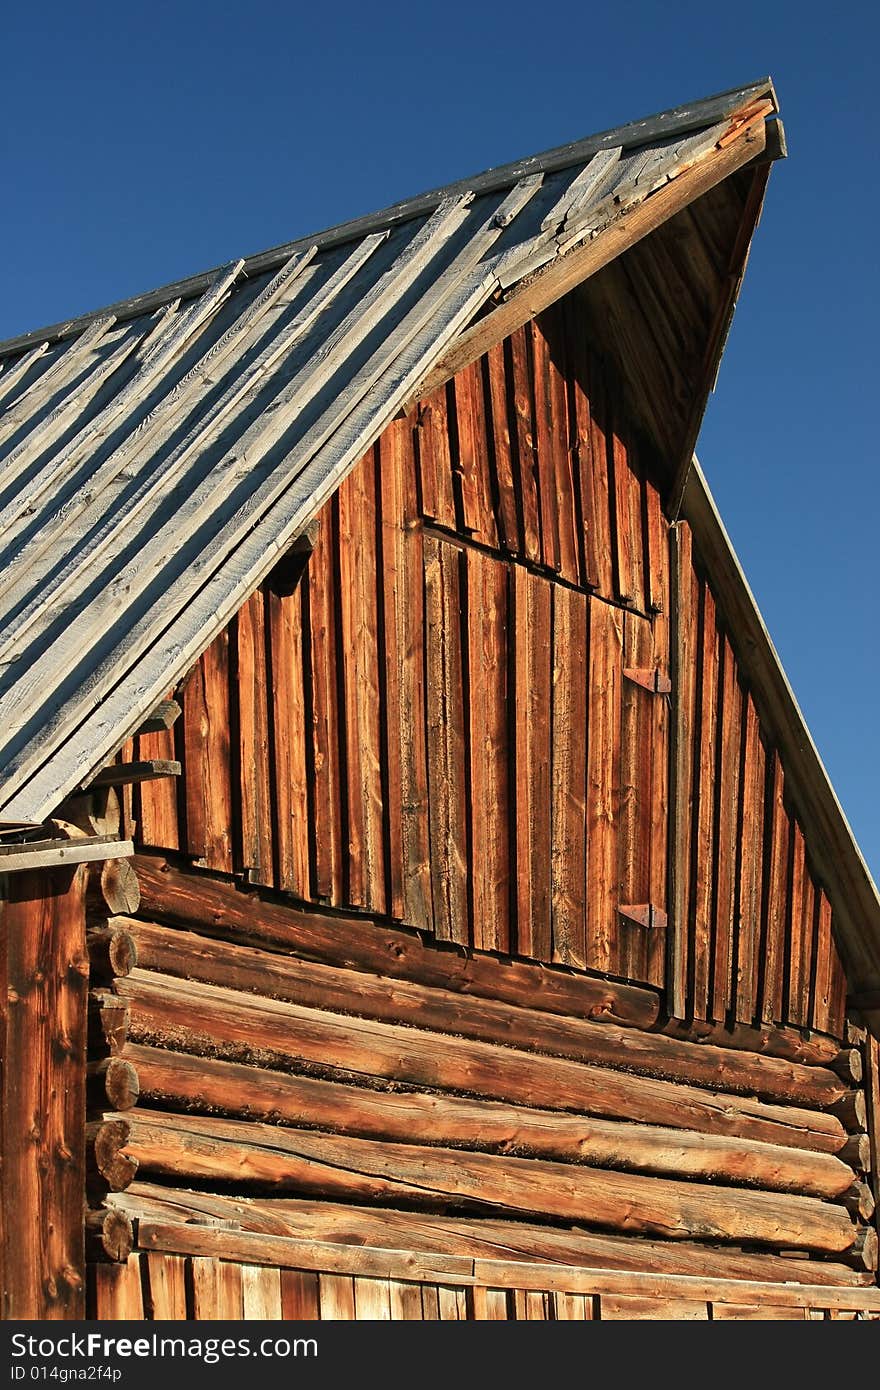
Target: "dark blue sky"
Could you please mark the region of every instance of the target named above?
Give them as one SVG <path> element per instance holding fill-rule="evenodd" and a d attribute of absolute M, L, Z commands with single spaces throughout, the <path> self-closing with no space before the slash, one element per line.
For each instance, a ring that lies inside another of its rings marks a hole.
<path fill-rule="evenodd" d="M 4 17 L 2 163 L 4 253 L 0 338 L 35 328 L 390 203 L 408 194 L 766 74 L 775 78 L 792 155 L 774 171 L 742 298 L 698 451 L 803 710 L 874 875 L 880 874 L 880 632 L 877 621 L 880 527 L 876 410 L 878 293 L 875 113 L 880 22 L 876 5 L 633 3 L 463 3 L 298 5 L 255 0 L 245 5 L 129 0 L 124 4 L 47 1 Z"/>

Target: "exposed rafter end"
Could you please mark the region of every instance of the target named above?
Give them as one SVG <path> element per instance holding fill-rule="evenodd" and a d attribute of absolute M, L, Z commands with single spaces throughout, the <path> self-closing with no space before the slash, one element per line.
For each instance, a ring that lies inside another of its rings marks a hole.
<path fill-rule="evenodd" d="M 175 699 L 162 700 L 136 730 L 137 735 L 150 734 L 170 730 L 181 713 L 181 707 Z"/>
<path fill-rule="evenodd" d="M 273 592 L 280 597 L 290 596 L 299 585 L 317 541 L 320 527 L 319 518 L 313 518 L 282 555 L 270 573 L 268 582 Z"/>
<path fill-rule="evenodd" d="M 139 783 L 164 777 L 179 776 L 181 772 L 181 763 L 173 760 L 156 759 L 125 763 L 112 764 L 103 768 L 92 777 L 82 784 L 83 789 L 89 789 Z"/>

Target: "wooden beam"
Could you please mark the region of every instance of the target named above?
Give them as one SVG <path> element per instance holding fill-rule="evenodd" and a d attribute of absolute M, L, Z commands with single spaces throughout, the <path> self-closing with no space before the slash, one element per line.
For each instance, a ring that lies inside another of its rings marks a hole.
<path fill-rule="evenodd" d="M 117 838 L 99 836 L 72 840 L 49 840 L 18 846 L 3 846 L 0 850 L 0 875 L 15 873 L 33 869 L 45 869 L 60 868 L 83 863 L 131 857 L 134 852 L 133 841 L 122 841 Z"/>
<path fill-rule="evenodd" d="M 192 1177 L 212 1153 L 209 1175 L 218 1181 L 261 1183 L 260 1174 L 283 1162 L 286 1150 L 297 1152 L 297 1136 L 284 1126 L 332 1129 L 336 1135 L 406 1143 L 415 1134 L 425 1143 L 579 1164 L 760 1188 L 834 1200 L 853 1187 L 854 1171 L 834 1155 L 627 1122 L 607 1121 L 454 1096 L 409 1091 L 393 1097 L 366 1089 L 135 1046 L 125 1052 L 137 1074 L 140 1106 L 125 1113 L 108 1112 L 93 1127 L 90 1143 L 96 1169 L 116 1191 L 132 1183 L 136 1170 L 161 1172 L 163 1162 L 178 1163 L 177 1172 Z M 186 1157 L 185 1136 L 216 1141 L 199 1147 L 193 1160 Z M 152 1112 L 141 1107 L 152 1099 L 173 1110 Z M 213 1110 L 242 1119 L 214 1118 Z M 176 1158 L 169 1159 L 176 1134 Z M 237 1153 L 246 1161 L 236 1166 Z"/>
<path fill-rule="evenodd" d="M 440 987 L 467 995 L 503 1000 L 546 1012 L 651 1027 L 658 1017 L 659 998 L 655 991 L 520 961 L 505 961 L 502 969 L 494 956 L 427 944 L 417 932 L 383 926 L 370 931 L 371 919 L 301 909 L 271 901 L 255 892 L 242 893 L 231 880 L 179 867 L 160 856 L 137 855 L 135 863 L 142 894 L 141 912 L 160 920 L 313 960 Z"/>
<path fill-rule="evenodd" d="M 577 1060 L 789 1102 L 828 1107 L 841 1098 L 857 1078 L 824 1068 L 703 1043 L 699 1046 L 662 1034 L 579 1018 L 568 1019 L 501 1001 L 474 999 L 449 991 L 406 981 L 392 981 L 359 972 L 285 957 L 267 956 L 266 952 L 151 923 L 117 917 L 112 925 L 129 938 L 141 968 L 180 978 L 242 990 L 254 995 L 453 1034 Z M 656 915 L 644 924 L 658 926 Z M 120 977 L 130 973 L 130 968 L 116 972 Z"/>
<path fill-rule="evenodd" d="M 779 1306 L 809 1306 L 880 1311 L 880 1289 L 785 1283 L 768 1283 L 541 1264 L 514 1261 L 422 1254 L 411 1251 L 349 1246 L 142 1219 L 137 1237 L 141 1249 L 208 1255 L 282 1267 L 471 1285 L 558 1290 L 569 1292 L 636 1294 L 651 1297 L 679 1297 L 715 1302 L 771 1301 Z"/>
<path fill-rule="evenodd" d="M 182 1190 L 147 1182 L 135 1182 L 127 1191 L 106 1196 L 107 1204 L 123 1210 L 134 1220 L 184 1222 L 346 1245 L 415 1250 L 428 1253 L 609 1269 L 786 1283 L 798 1272 L 802 1282 L 820 1285 L 864 1287 L 873 1283 L 869 1272 L 827 1258 L 795 1265 L 790 1257 L 767 1252 L 679 1240 L 655 1240 L 591 1231 L 580 1225 L 561 1225 L 455 1214 L 444 1215 L 369 1205 L 355 1205 L 305 1198 L 229 1197 L 199 1190 Z"/>
<path fill-rule="evenodd" d="M 94 788 L 132 784 L 181 774 L 181 763 L 175 760 L 161 759 L 153 759 L 126 763 L 117 763 L 106 766 L 82 784 L 83 788 Z"/>
<path fill-rule="evenodd" d="M 132 1043 L 160 1044 L 177 1050 L 297 1071 L 316 1064 L 339 1079 L 352 1072 L 378 1080 L 488 1096 L 515 1104 L 535 1105 L 754 1139 L 836 1154 L 846 1141 L 846 1130 L 834 1114 L 792 1105 L 781 1106 L 743 1096 L 652 1078 L 491 1043 L 331 1013 L 286 1002 L 257 998 L 242 991 L 181 981 L 137 969 L 115 983 L 115 993 L 96 998 L 96 1005 L 111 1010 L 111 1041 L 119 1051 L 118 1016 L 121 1002 L 128 1006 L 125 1037 Z"/>
<path fill-rule="evenodd" d="M 502 303 L 458 336 L 454 344 L 419 384 L 412 396 L 412 404 L 428 394 L 550 305 L 597 272 L 682 209 L 749 162 L 764 149 L 764 123 L 749 128 L 729 146 L 706 157 L 609 224 L 592 239 L 570 251 L 515 287 Z"/>

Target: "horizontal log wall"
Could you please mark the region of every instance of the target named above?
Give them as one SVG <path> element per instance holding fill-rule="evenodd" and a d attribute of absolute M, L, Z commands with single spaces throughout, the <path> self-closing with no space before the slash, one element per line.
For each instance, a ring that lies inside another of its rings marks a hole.
<path fill-rule="evenodd" d="M 867 1121 L 859 1045 L 786 1055 L 786 1033 L 741 1028 L 737 1048 L 663 1033 L 653 992 L 525 961 L 505 963 L 390 928 L 294 906 L 199 870 L 141 854 L 136 860 L 140 900 L 133 913 L 95 919 L 90 938 L 93 970 L 88 1159 L 96 1238 L 117 1262 L 132 1248 L 132 1222 L 150 1262 L 161 1256 L 143 1233 L 154 1224 L 217 1226 L 215 1255 L 233 1258 L 238 1240 L 319 1241 L 344 1251 L 367 1245 L 453 1261 L 481 1255 L 680 1276 L 860 1287 L 874 1278 L 877 1245 L 861 1135 Z M 168 1253 L 200 1257 L 205 1251 L 183 1243 Z M 255 1264 L 284 1263 L 263 1249 Z"/>

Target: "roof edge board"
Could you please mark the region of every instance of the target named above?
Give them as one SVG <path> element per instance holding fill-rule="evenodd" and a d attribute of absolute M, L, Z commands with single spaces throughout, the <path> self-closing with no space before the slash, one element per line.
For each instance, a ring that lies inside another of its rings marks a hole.
<path fill-rule="evenodd" d="M 834 898 L 834 914 L 842 933 L 847 962 L 859 991 L 880 988 L 880 895 L 823 763 L 730 538 L 724 526 L 707 481 L 695 455 L 684 494 L 682 514 L 692 528 L 697 547 L 717 587 L 717 596 L 728 621 L 736 624 L 742 663 L 754 680 L 759 703 L 763 703 L 784 761 L 786 784 L 791 786 L 793 801 L 811 838 L 810 851 L 820 876 Z"/>
<path fill-rule="evenodd" d="M 750 99 L 767 95 L 777 113 L 780 107 L 770 76 L 697 101 L 679 106 L 512 163 L 497 166 L 482 173 L 415 196 L 384 209 L 246 257 L 242 273 L 253 275 L 276 269 L 293 253 L 315 243 L 320 251 L 385 227 L 391 227 L 433 210 L 443 198 L 460 192 L 489 193 L 534 172 L 552 173 L 589 157 L 602 149 L 621 144 L 630 149 L 674 134 L 681 135 L 719 121 Z M 112 313 L 118 322 L 148 313 L 174 298 L 191 298 L 206 289 L 219 268 L 212 269 L 87 313 L 0 342 L 0 358 L 15 354 L 37 343 L 58 341 L 75 334 L 96 318 Z"/>
<path fill-rule="evenodd" d="M 764 156 L 767 121 L 708 159 L 696 164 L 608 224 L 593 238 L 573 248 L 513 286 L 499 303 L 467 327 L 434 365 L 407 402 L 407 408 L 431 392 L 575 286 L 581 284 L 681 210 L 738 171 L 760 162 Z M 703 398 L 700 420 L 707 403 Z"/>

